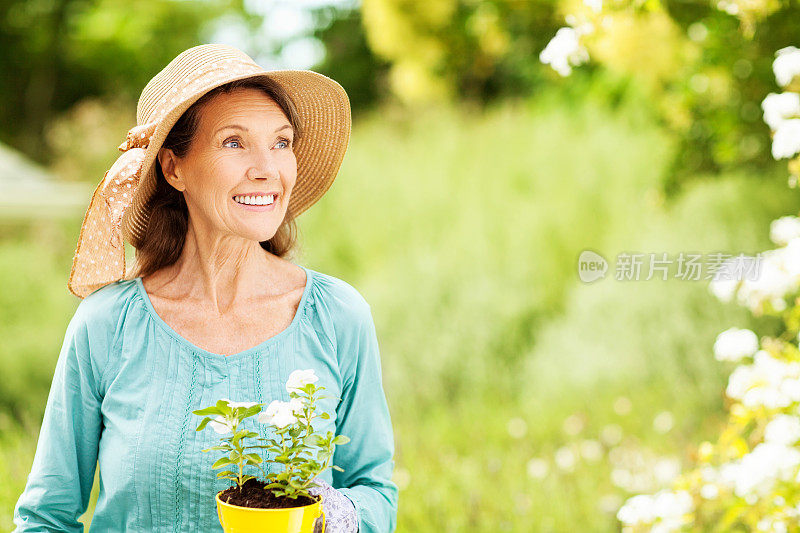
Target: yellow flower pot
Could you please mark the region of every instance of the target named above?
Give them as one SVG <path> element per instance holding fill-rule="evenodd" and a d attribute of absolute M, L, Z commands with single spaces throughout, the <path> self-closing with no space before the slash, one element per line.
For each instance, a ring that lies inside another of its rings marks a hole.
<path fill-rule="evenodd" d="M 318 502 L 304 506 L 290 508 L 270 509 L 244 507 L 227 503 L 221 500 L 218 492 L 216 498 L 219 519 L 225 533 L 314 533 L 314 526 L 317 518 L 322 516 L 323 532 L 325 528 L 325 517 L 322 507 L 322 498 L 320 494 Z"/>

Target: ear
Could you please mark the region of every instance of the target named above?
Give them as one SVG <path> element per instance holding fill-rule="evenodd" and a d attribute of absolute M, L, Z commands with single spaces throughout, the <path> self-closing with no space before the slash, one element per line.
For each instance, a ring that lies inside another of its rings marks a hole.
<path fill-rule="evenodd" d="M 158 153 L 157 158 L 165 178 L 173 187 L 179 191 L 183 191 L 187 188 L 182 177 L 180 177 L 177 167 L 178 160 L 171 149 L 165 148 L 161 148 Z"/>

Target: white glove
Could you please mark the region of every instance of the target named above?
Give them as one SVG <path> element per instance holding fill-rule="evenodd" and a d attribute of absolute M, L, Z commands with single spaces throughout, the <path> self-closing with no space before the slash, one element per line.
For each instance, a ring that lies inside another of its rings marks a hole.
<path fill-rule="evenodd" d="M 309 493 L 316 495 L 322 495 L 323 499 L 322 505 L 325 516 L 325 528 L 324 533 L 358 533 L 358 527 L 357 513 L 353 502 L 347 497 L 322 479 L 316 478 L 313 480 L 318 485 L 309 489 Z M 315 527 L 315 533 L 321 533 L 321 517 Z"/>

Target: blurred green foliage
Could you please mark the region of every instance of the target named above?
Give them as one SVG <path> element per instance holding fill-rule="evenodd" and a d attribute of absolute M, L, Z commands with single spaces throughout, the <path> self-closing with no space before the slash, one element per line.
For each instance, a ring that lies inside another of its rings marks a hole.
<path fill-rule="evenodd" d="M 742 1 L 738 18 L 704 1 L 606 2 L 602 16 L 610 26 L 603 40 L 589 49 L 595 62 L 581 69 L 594 76 L 602 70 L 649 91 L 651 104 L 663 122 L 680 140 L 680 146 L 666 170 L 663 189 L 671 195 L 686 179 L 744 167 L 754 172 L 771 166 L 768 129 L 761 119 L 760 101 L 771 91 L 778 91 L 770 68 L 776 49 L 796 43 L 800 5 L 789 1 Z M 538 55 L 570 13 L 589 9 L 582 1 L 444 0 L 433 3 L 410 0 L 363 0 L 363 19 L 371 49 L 390 63 L 389 87 L 398 98 L 407 103 L 469 99 L 483 101 L 537 93 L 547 84 L 571 84 L 538 62 Z"/>
<path fill-rule="evenodd" d="M 120 138 L 130 124 L 137 97 L 146 82 L 181 50 L 209 40 L 220 27 L 235 28 L 251 54 L 280 52 L 287 43 L 273 42 L 261 27 L 270 14 L 268 6 L 253 13 L 242 0 L 206 0 L 199 2 L 144 0 L 135 4 L 110 1 L 62 0 L 55 2 L 11 0 L 0 4 L 0 45 L 15 52 L 0 60 L 4 75 L 0 83 L 0 140 L 49 165 L 65 179 L 97 179 L 114 158 L 112 142 L 106 152 L 92 145 L 92 132 Z M 664 173 L 662 188 L 670 195 L 691 177 L 744 167 L 754 172 L 770 167 L 769 131 L 761 119 L 760 101 L 776 88 L 770 66 L 776 49 L 795 43 L 798 3 L 774 0 L 748 3 L 738 18 L 704 1 L 664 2 L 610 3 L 603 15 L 615 28 L 590 49 L 594 61 L 576 75 L 616 80 L 608 97 L 614 98 L 614 85 L 632 84 L 646 91 L 660 121 L 679 139 L 680 146 Z M 438 102 L 469 101 L 482 107 L 506 98 L 535 95 L 552 85 L 566 91 L 573 80 L 563 80 L 537 58 L 569 13 L 588 8 L 578 0 L 436 0 L 364 0 L 360 6 L 324 5 L 309 10 L 314 22 L 307 35 L 322 42 L 326 55 L 314 69 L 340 81 L 350 95 L 355 114 L 391 99 L 399 101 L 408 112 Z M 118 109 L 105 115 L 84 112 L 93 105 Z"/>
<path fill-rule="evenodd" d="M 84 98 L 117 95 L 135 103 L 146 82 L 181 51 L 202 42 L 210 37 L 218 17 L 226 14 L 253 26 L 261 20 L 244 10 L 242 0 L 206 0 L 194 2 L 154 0 L 138 0 L 134 2 L 71 0 L 7 0 L 0 3 L 0 48 L 9 52 L 0 56 L 0 103 L 0 140 L 43 162 L 52 161 L 43 135 L 49 122 Z"/>

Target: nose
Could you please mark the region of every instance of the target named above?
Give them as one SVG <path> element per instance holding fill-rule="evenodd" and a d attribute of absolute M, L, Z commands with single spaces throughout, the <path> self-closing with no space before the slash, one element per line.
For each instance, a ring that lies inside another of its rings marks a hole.
<path fill-rule="evenodd" d="M 280 178 L 278 168 L 275 163 L 274 156 L 269 148 L 265 148 L 254 151 L 254 159 L 247 172 L 248 179 L 268 179 L 272 178 L 276 180 Z"/>

